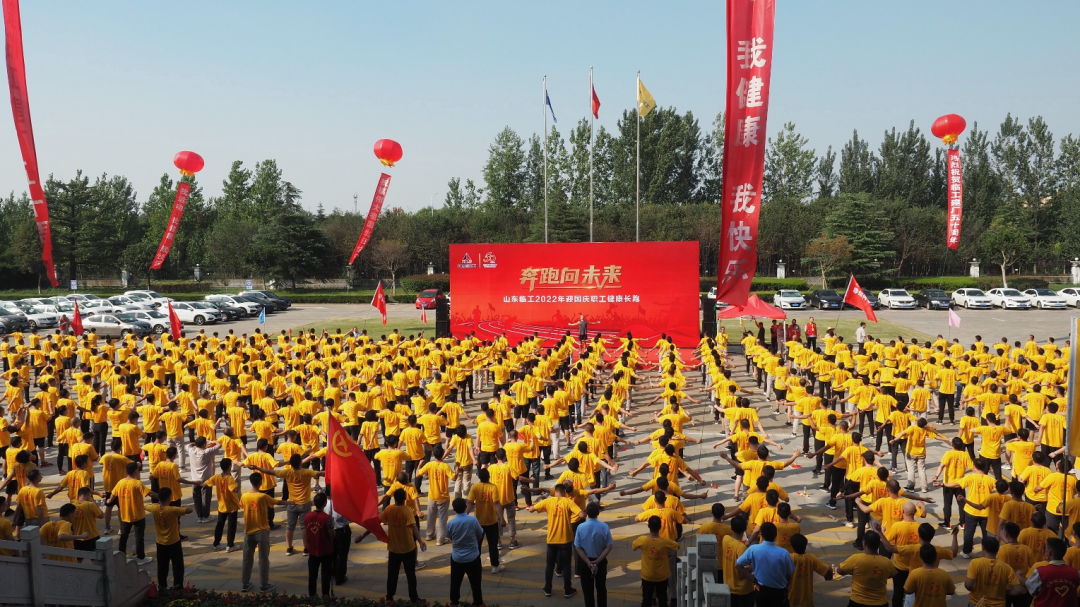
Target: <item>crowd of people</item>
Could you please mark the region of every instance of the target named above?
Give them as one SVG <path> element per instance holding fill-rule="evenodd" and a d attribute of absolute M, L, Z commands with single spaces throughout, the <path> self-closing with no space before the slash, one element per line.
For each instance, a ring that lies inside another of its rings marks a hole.
<path fill-rule="evenodd" d="M 393 601 L 404 572 L 409 600 L 420 601 L 416 575 L 429 542 L 450 546 L 450 604 L 457 605 L 467 576 L 473 605 L 483 604 L 484 544 L 491 576 L 506 572 L 505 551 L 519 549 L 519 508 L 546 515 L 544 594 L 551 597 L 558 576 L 566 599 L 581 591 L 585 605 L 605 607 L 612 535 L 602 511 L 624 495 L 648 494 L 636 519 L 645 525 L 630 548 L 640 552 L 642 607 L 673 603 L 677 553 L 693 535 L 715 535 L 720 551 L 717 577 L 730 588 L 733 605 L 813 605 L 815 576 L 827 581 L 850 575 L 851 606 L 938 607 L 956 590 L 940 560 L 971 559 L 963 584 L 978 607 L 1075 605 L 1080 571 L 1080 496 L 1064 440 L 1069 342 L 998 341 L 874 339 L 862 326 L 853 343 L 811 321 L 781 324 L 767 340 L 763 323 L 729 346 L 726 330 L 680 349 L 666 335 L 645 346 L 636 338 L 587 332 L 546 343 L 537 336 L 489 341 L 391 333 L 376 339 L 361 331 L 237 335 L 110 339 L 67 332 L 15 334 L 0 338 L 4 390 L 0 399 L 0 456 L 7 513 L 0 521 L 0 541 L 34 524 L 47 546 L 92 551 L 99 536 L 118 532 L 118 548 L 143 567 L 156 559 L 158 585 L 184 585 L 184 516 L 214 525 L 213 550 L 242 550 L 241 584 L 245 591 L 274 591 L 269 569 L 271 534 L 284 514 L 285 555 L 307 558 L 310 594 L 328 596 L 348 579 L 349 547 L 368 538 L 333 508 L 333 488 L 323 482 L 329 420 L 336 417 L 364 452 L 381 486 L 380 518 L 388 538 L 386 598 Z M 779 472 L 810 464 L 827 497 L 819 506 L 844 512 L 856 553 L 831 567 L 814 554 Z M 710 488 L 719 500 L 691 534 L 686 501 L 707 500 Z M 686 427 L 711 423 L 719 441 L 691 457 L 686 445 L 702 443 Z M 924 520 L 938 498 L 950 548 L 935 545 L 939 530 Z M 636 469 L 619 460 L 624 448 L 649 442 L 652 450 Z M 935 466 L 925 463 L 934 440 L 949 449 Z M 156 554 L 145 551 L 147 513 L 153 518 Z M 70 501 L 52 513 L 46 499 L 65 491 Z M 785 458 L 780 440 L 802 444 Z"/>

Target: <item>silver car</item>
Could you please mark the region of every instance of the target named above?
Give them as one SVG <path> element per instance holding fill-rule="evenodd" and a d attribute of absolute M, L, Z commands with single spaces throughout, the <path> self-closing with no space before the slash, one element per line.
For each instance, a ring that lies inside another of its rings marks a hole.
<path fill-rule="evenodd" d="M 32 305 L 21 302 L 15 302 L 15 305 L 19 307 L 27 318 L 30 330 L 34 330 L 40 328 L 49 328 L 56 327 L 59 323 L 59 315 L 54 306 L 40 305 Z"/>
<path fill-rule="evenodd" d="M 106 337 L 125 337 L 132 334 L 141 337 L 149 335 L 152 330 L 150 324 L 139 320 L 131 313 L 122 313 L 118 314 L 95 314 L 82 319 L 84 334 L 92 331 L 99 336 Z"/>

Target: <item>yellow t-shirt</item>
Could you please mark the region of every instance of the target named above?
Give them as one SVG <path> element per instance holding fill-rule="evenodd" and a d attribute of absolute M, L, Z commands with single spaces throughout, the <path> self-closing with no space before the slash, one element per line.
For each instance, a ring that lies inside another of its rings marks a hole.
<path fill-rule="evenodd" d="M 977 509 L 972 506 L 972 502 L 986 505 L 990 496 L 994 492 L 995 478 L 985 474 L 971 474 L 960 479 L 956 482 L 967 491 L 966 495 L 967 499 L 964 510 L 971 515 L 978 517 L 984 517 L 988 516 L 988 508 Z"/>
<path fill-rule="evenodd" d="M 914 607 L 945 607 L 948 596 L 955 593 L 955 585 L 948 573 L 938 568 L 930 569 L 921 567 L 911 570 L 903 589 L 906 593 L 915 593 Z"/>
<path fill-rule="evenodd" d="M 145 513 L 144 498 L 150 493 L 150 488 L 137 479 L 125 478 L 117 483 L 112 492 L 112 496 L 116 499 L 119 507 L 121 520 L 130 523 L 145 519 Z"/>
<path fill-rule="evenodd" d="M 1008 564 L 998 559 L 990 559 L 981 557 L 971 561 L 965 577 L 973 579 L 975 583 L 969 594 L 969 604 L 985 607 L 1004 607 L 1006 592 L 1009 587 L 1020 583 L 1013 568 Z"/>
<path fill-rule="evenodd" d="M 415 538 L 413 534 L 413 528 L 415 524 L 415 516 L 412 509 L 407 506 L 401 506 L 391 503 L 380 515 L 380 521 L 387 526 L 387 533 L 389 540 L 387 547 L 388 551 L 398 554 L 406 554 L 415 550 Z"/>
<path fill-rule="evenodd" d="M 186 509 L 182 507 L 178 507 L 164 506 L 160 504 L 151 504 L 145 508 L 153 515 L 157 537 L 156 543 L 163 545 L 171 545 L 180 542 L 178 521 L 186 513 Z"/>
<path fill-rule="evenodd" d="M 449 500 L 449 481 L 452 474 L 450 467 L 446 464 L 440 461 L 432 460 L 425 464 L 416 471 L 417 476 L 426 474 L 429 479 L 429 488 L 428 499 L 434 501 L 440 502 Z"/>
<path fill-rule="evenodd" d="M 829 566 L 820 560 L 815 554 L 791 554 L 795 567 L 795 571 L 789 583 L 788 597 L 790 605 L 798 606 L 813 605 L 813 577 L 815 573 L 824 576 L 830 570 Z"/>
<path fill-rule="evenodd" d="M 467 500 L 474 503 L 475 515 L 479 523 L 483 526 L 489 526 L 495 524 L 497 519 L 496 514 L 495 503 L 498 499 L 498 490 L 494 485 L 490 483 L 476 483 L 470 488 Z"/>
<path fill-rule="evenodd" d="M 238 511 L 240 508 L 240 503 L 236 489 L 237 485 L 236 481 L 231 474 L 221 474 L 219 473 L 204 481 L 204 486 L 214 488 L 216 493 L 219 513 L 229 513 Z"/>
<path fill-rule="evenodd" d="M 754 591 L 754 585 L 736 572 L 736 561 L 746 550 L 746 546 L 741 540 L 737 540 L 731 536 L 723 537 L 721 546 L 720 563 L 724 581 L 730 588 L 732 595 L 747 595 Z"/>
<path fill-rule="evenodd" d="M 311 479 L 319 477 L 319 472 L 312 470 L 302 468 L 298 470 L 290 468 L 282 470 L 276 470 L 274 475 L 278 478 L 282 478 L 288 485 L 291 501 L 297 505 L 303 505 L 311 502 Z"/>
<path fill-rule="evenodd" d="M 661 582 L 669 579 L 671 574 L 669 563 L 669 552 L 677 552 L 679 548 L 678 542 L 662 537 L 641 536 L 633 542 L 632 547 L 634 551 L 641 550 L 641 574 L 642 580 L 652 582 Z"/>
<path fill-rule="evenodd" d="M 864 554 L 857 554 L 850 557 L 840 564 L 838 569 L 839 573 L 852 575 L 850 601 L 866 605 L 882 605 L 888 603 L 887 586 L 889 580 L 898 572 L 888 558 L 880 556 L 872 556 Z"/>
<path fill-rule="evenodd" d="M 264 493 L 250 491 L 243 494 L 240 501 L 243 512 L 245 535 L 253 535 L 265 530 L 269 530 L 268 510 L 277 504 L 277 500 Z"/>
<path fill-rule="evenodd" d="M 534 504 L 534 510 L 548 513 L 547 544 L 568 544 L 574 540 L 571 526 L 572 518 L 576 516 L 582 511 L 572 499 L 565 497 L 556 497 L 552 496 Z"/>

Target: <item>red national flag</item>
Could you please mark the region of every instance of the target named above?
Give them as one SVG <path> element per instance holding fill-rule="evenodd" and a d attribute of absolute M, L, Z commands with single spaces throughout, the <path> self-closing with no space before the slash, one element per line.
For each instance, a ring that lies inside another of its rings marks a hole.
<path fill-rule="evenodd" d="M 595 87 L 592 85 L 592 111 L 594 118 L 599 119 L 598 112 L 601 104 L 595 91 Z"/>
<path fill-rule="evenodd" d="M 74 303 L 74 309 L 71 324 L 72 329 L 77 336 L 82 335 L 84 331 L 81 314 L 79 308 L 78 300 L 76 299 Z"/>
<path fill-rule="evenodd" d="M 334 510 L 349 520 L 362 526 L 382 542 L 388 542 L 388 538 L 383 529 L 379 518 L 377 485 L 374 470 L 362 449 L 354 442 L 335 417 L 332 415 L 328 417 L 329 427 L 326 474 L 328 483 L 331 488 Z"/>
<path fill-rule="evenodd" d="M 387 325 L 386 300 L 381 281 L 380 281 L 371 303 L 371 305 L 380 311 L 382 318 L 382 324 Z"/>
<path fill-rule="evenodd" d="M 168 303 L 168 312 L 170 327 L 170 334 L 173 339 L 177 341 L 181 338 L 181 322 L 178 316 L 175 312 L 171 304 L 171 300 Z"/>
<path fill-rule="evenodd" d="M 874 311 L 866 294 L 859 285 L 852 274 L 848 286 L 844 296 L 844 303 L 849 304 L 864 311 L 868 320 L 878 322 Z"/>

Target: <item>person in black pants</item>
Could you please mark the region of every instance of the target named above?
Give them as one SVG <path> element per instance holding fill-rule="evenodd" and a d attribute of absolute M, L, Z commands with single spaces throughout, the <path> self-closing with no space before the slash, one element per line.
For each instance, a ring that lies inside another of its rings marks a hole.
<path fill-rule="evenodd" d="M 333 542 L 334 554 L 332 570 L 335 584 L 342 585 L 346 583 L 348 559 L 352 535 L 349 520 L 344 517 L 333 508 L 333 497 L 331 488 L 328 484 L 325 489 L 325 494 L 330 500 L 330 512 L 333 519 L 334 531 L 334 538 Z"/>
<path fill-rule="evenodd" d="M 426 551 L 426 544 L 421 537 L 416 517 L 411 508 L 406 506 L 406 493 L 404 489 L 396 489 L 393 494 L 394 503 L 382 511 L 380 521 L 388 527 L 387 533 L 391 541 L 388 543 L 387 602 L 392 603 L 397 590 L 399 572 L 404 567 L 410 599 L 414 603 L 421 601 L 417 591 L 416 571 L 417 565 L 417 550 L 414 544 L 419 543 L 422 549 Z M 412 549 L 405 550 L 406 546 Z"/>
<path fill-rule="evenodd" d="M 577 571 L 581 581 L 585 607 L 607 607 L 606 579 L 608 562 L 607 557 L 613 547 L 613 540 L 608 525 L 598 521 L 600 510 L 599 502 L 591 502 L 586 506 L 587 521 L 579 525 L 575 534 L 574 547 L 577 554 Z"/>
<path fill-rule="evenodd" d="M 171 564 L 173 572 L 174 588 L 183 588 L 184 564 L 182 541 L 182 537 L 179 533 L 179 518 L 194 511 L 192 507 L 173 506 L 168 504 L 178 504 L 179 500 L 171 501 L 172 491 L 170 487 L 162 487 L 158 493 L 159 503 L 150 505 L 146 508 L 154 517 L 156 536 L 157 534 L 158 584 L 161 589 L 167 588 L 168 573 Z"/>
<path fill-rule="evenodd" d="M 480 554 L 480 543 L 484 536 L 484 532 L 478 520 L 466 513 L 468 502 L 463 498 L 455 498 L 452 504 L 456 516 L 447 524 L 447 532 L 452 542 L 450 600 L 451 605 L 457 605 L 461 597 L 461 585 L 464 577 L 468 577 L 472 594 L 472 605 L 477 606 L 483 605 L 482 588 L 482 566 Z"/>
<path fill-rule="evenodd" d="M 334 535 L 333 522 L 329 514 L 325 512 L 327 501 L 326 494 L 320 493 L 315 496 L 313 500 L 314 509 L 306 514 L 303 520 L 305 549 L 308 553 L 308 584 L 309 596 L 315 597 L 317 582 L 321 577 L 321 589 L 323 598 L 331 596 L 331 585 L 332 569 L 334 558 Z"/>
<path fill-rule="evenodd" d="M 642 607 L 652 607 L 654 603 L 654 596 L 657 605 L 664 607 L 668 605 L 668 587 L 670 574 L 670 558 L 678 551 L 679 547 L 675 541 L 660 536 L 662 522 L 659 516 L 651 516 L 647 522 L 649 531 L 648 535 L 637 538 L 632 545 L 632 550 L 642 550 L 641 574 L 642 578 Z"/>

